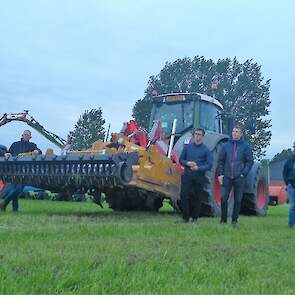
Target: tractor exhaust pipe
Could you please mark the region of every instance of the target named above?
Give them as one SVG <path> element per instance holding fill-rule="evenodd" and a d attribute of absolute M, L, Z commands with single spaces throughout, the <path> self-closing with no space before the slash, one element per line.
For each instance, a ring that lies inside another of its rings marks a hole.
<path fill-rule="evenodd" d="M 103 142 L 107 142 L 109 137 L 110 128 L 111 124 L 109 122 L 108 126 L 107 131 L 104 138 Z"/>
<path fill-rule="evenodd" d="M 168 157 L 170 160 L 171 156 L 172 150 L 175 138 L 175 133 L 177 121 L 177 119 L 174 119 L 173 122 L 172 128 L 172 132 L 171 134 L 169 146 L 167 158 Z"/>

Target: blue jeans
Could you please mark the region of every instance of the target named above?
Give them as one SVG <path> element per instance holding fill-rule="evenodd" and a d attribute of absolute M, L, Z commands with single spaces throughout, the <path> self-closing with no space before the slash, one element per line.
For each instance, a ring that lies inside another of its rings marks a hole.
<path fill-rule="evenodd" d="M 4 198 L 3 205 L 5 209 L 7 205 L 8 205 L 11 200 L 12 202 L 12 206 L 14 211 L 18 211 L 18 198 L 20 194 L 23 190 L 23 186 L 21 185 L 11 185 L 11 189 L 8 193 L 7 196 Z"/>
<path fill-rule="evenodd" d="M 288 192 L 289 204 L 290 202 L 289 216 L 288 225 L 291 227 L 293 227 L 295 223 L 295 188 L 291 185 L 289 184 L 287 188 Z"/>

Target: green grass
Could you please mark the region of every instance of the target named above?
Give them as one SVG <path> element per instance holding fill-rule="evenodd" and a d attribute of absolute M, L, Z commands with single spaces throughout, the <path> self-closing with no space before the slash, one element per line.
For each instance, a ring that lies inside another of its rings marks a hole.
<path fill-rule="evenodd" d="M 295 294 L 295 230 L 287 228 L 288 206 L 271 207 L 267 217 L 241 217 L 239 227 L 234 229 L 229 225 L 218 225 L 218 218 L 200 218 L 198 225 L 174 223 L 180 218 L 167 209 L 157 213 L 118 213 L 107 209 L 103 210 L 91 202 L 81 203 L 42 201 L 21 201 L 20 206 L 21 211 L 16 214 L 9 211 L 0 213 L 0 294 L 179 294 Z"/>

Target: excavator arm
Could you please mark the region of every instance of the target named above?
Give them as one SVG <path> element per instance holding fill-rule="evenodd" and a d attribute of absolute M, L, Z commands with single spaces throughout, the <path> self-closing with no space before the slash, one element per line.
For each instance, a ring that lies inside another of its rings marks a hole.
<path fill-rule="evenodd" d="M 18 121 L 26 123 L 28 125 L 34 129 L 41 134 L 51 142 L 57 146 L 62 149 L 65 145 L 66 145 L 67 141 L 59 136 L 51 132 L 46 130 L 42 125 L 31 116 L 29 115 L 27 110 L 23 111 L 25 112 L 13 113 L 5 113 L 0 119 L 0 127 L 4 125 L 13 121 Z"/>

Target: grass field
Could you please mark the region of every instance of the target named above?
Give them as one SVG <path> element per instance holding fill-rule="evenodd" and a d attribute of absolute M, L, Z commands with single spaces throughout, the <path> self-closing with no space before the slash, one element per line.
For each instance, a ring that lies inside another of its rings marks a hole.
<path fill-rule="evenodd" d="M 169 209 L 165 209 L 158 213 L 118 213 L 107 209 L 103 210 L 91 202 L 80 203 L 43 201 L 21 201 L 20 205 L 21 211 L 16 214 L 11 212 L 9 207 L 5 213 L 0 212 L 0 294 L 179 294 L 295 294 L 295 230 L 287 227 L 288 206 L 270 207 L 268 217 L 241 217 L 239 227 L 234 229 L 230 225 L 220 225 L 217 218 L 200 218 L 198 225 L 174 223 L 180 218 Z"/>

